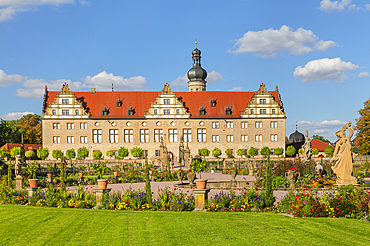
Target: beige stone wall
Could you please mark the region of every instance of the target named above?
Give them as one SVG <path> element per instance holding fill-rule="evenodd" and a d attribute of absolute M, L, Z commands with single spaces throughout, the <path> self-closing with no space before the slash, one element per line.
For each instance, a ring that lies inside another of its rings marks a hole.
<path fill-rule="evenodd" d="M 77 151 L 80 146 L 91 147 L 91 150 L 102 150 L 104 157 L 107 150 L 118 150 L 121 145 L 129 149 L 129 150 L 136 146 L 148 151 L 149 158 L 155 158 L 155 150 L 159 150 L 159 143 L 154 143 L 154 129 L 163 129 L 163 133 L 166 134 L 165 142 L 169 151 L 172 151 L 177 158 L 180 139 L 184 128 L 191 129 L 192 135 L 192 140 L 189 144 L 192 156 L 197 155 L 199 149 L 207 148 L 211 151 L 216 147 L 222 150 L 222 157 L 226 157 L 225 152 L 226 149 L 233 149 L 236 157 L 236 149 L 247 149 L 254 147 L 260 149 L 264 146 L 274 149 L 280 147 L 285 148 L 285 118 L 235 119 L 135 119 L 111 119 L 107 120 L 81 119 L 44 119 L 42 124 L 43 130 L 43 146 L 49 149 L 50 154 L 49 158 L 52 158 L 51 153 L 55 148 L 64 151 L 73 148 Z M 109 143 L 109 129 L 118 129 L 119 135 L 119 143 Z M 93 143 L 92 133 L 93 129 L 102 129 L 102 143 Z M 133 129 L 133 143 L 124 143 L 124 129 Z M 140 129 L 149 129 L 149 143 L 140 143 Z M 206 129 L 206 142 L 197 142 L 197 128 L 202 128 Z M 177 129 L 177 142 L 169 144 L 168 135 L 168 129 Z M 216 143 L 212 142 L 212 135 L 218 135 L 220 142 Z M 53 136 L 60 136 L 60 144 L 53 143 Z M 277 142 L 272 142 L 270 138 L 271 134 L 277 134 Z M 277 121 L 277 128 L 270 128 L 270 121 Z M 80 129 L 80 122 L 87 122 L 87 129 Z M 74 143 L 67 143 L 67 136 L 74 136 Z M 87 143 L 80 143 L 80 136 L 87 136 Z M 213 129 L 212 127 L 212 122 L 219 122 L 219 129 Z M 262 135 L 262 141 L 257 143 L 254 135 Z M 262 122 L 262 128 L 255 128 L 255 121 Z M 241 141 L 241 135 L 248 135 L 248 141 L 244 142 Z M 248 122 L 248 128 L 241 128 L 241 122 Z M 53 129 L 53 123 L 60 123 L 60 129 Z M 74 129 L 67 129 L 67 123 L 74 123 Z M 233 128 L 227 128 L 226 122 L 233 122 Z M 233 142 L 227 142 L 227 135 L 233 136 Z M 126 125 L 130 121 L 130 126 Z M 159 127 L 156 122 L 160 122 Z M 98 122 L 99 126 L 94 125 Z M 115 126 L 111 125 L 114 121 Z M 188 126 L 184 123 L 188 122 Z M 142 125 L 145 121 L 145 126 Z M 200 122 L 204 123 L 202 126 Z"/>

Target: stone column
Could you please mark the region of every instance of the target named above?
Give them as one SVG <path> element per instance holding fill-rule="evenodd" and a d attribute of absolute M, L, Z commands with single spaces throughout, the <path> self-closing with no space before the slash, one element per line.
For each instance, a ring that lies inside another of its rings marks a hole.
<path fill-rule="evenodd" d="M 205 206 L 207 201 L 208 201 L 208 194 L 210 190 L 211 189 L 194 189 L 193 192 L 194 192 L 195 202 L 195 207 L 194 211 L 198 212 L 199 211 L 204 211 L 206 210 Z"/>
<path fill-rule="evenodd" d="M 38 188 L 27 188 L 28 196 L 28 202 L 30 202 L 31 198 L 36 192 Z"/>
<path fill-rule="evenodd" d="M 96 205 L 100 204 L 99 203 L 100 198 L 105 194 L 109 194 L 109 192 L 110 192 L 112 188 L 108 188 L 104 189 L 95 188 L 93 189 L 96 195 Z"/>
<path fill-rule="evenodd" d="M 17 175 L 15 179 L 16 183 L 16 190 L 20 191 L 21 190 L 23 189 L 23 177 L 19 175 L 18 176 Z"/>

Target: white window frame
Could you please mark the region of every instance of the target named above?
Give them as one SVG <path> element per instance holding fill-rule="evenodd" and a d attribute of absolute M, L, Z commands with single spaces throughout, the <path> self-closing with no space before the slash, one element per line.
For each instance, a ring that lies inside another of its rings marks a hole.
<path fill-rule="evenodd" d="M 255 128 L 262 128 L 262 122 L 260 121 L 256 122 L 255 123 Z"/>
<path fill-rule="evenodd" d="M 260 109 L 260 114 L 263 115 L 267 114 L 267 110 L 265 109 Z"/>
<path fill-rule="evenodd" d="M 81 122 L 80 125 L 80 129 L 87 129 L 87 123 L 85 122 Z"/>
<path fill-rule="evenodd" d="M 165 105 L 169 105 L 170 103 L 170 99 L 164 99 L 164 103 Z"/>
<path fill-rule="evenodd" d="M 277 142 L 278 140 L 278 135 L 276 134 L 271 134 L 270 138 L 271 142 Z"/>
<path fill-rule="evenodd" d="M 170 115 L 170 109 L 163 109 L 163 114 L 166 115 Z"/>
<path fill-rule="evenodd" d="M 197 141 L 200 142 L 206 142 L 206 128 L 198 128 L 197 131 Z"/>
<path fill-rule="evenodd" d="M 163 129 L 154 129 L 154 142 L 160 142 L 161 140 L 162 137 L 163 139 Z"/>
<path fill-rule="evenodd" d="M 74 143 L 74 136 L 67 136 L 67 143 L 72 144 L 70 143 Z"/>
<path fill-rule="evenodd" d="M 241 135 L 241 142 L 248 142 L 248 135 Z"/>
<path fill-rule="evenodd" d="M 263 140 L 262 135 L 255 135 L 255 141 L 258 142 L 262 142 Z"/>
<path fill-rule="evenodd" d="M 241 122 L 241 128 L 248 128 L 248 122 Z"/>
<path fill-rule="evenodd" d="M 102 130 L 100 129 L 93 129 L 93 143 L 102 143 Z"/>
<path fill-rule="evenodd" d="M 233 122 L 228 122 L 230 121 L 226 122 L 226 128 L 230 129 L 233 128 Z"/>
<path fill-rule="evenodd" d="M 270 127 L 273 128 L 277 128 L 278 126 L 277 121 L 271 121 L 270 123 Z"/>
<path fill-rule="evenodd" d="M 69 115 L 69 110 L 68 109 L 66 110 L 62 110 L 62 115 Z"/>
<path fill-rule="evenodd" d="M 87 143 L 87 136 L 80 136 L 80 143 Z"/>
<path fill-rule="evenodd" d="M 226 138 L 227 142 L 234 142 L 234 136 L 232 135 L 227 135 Z"/>
<path fill-rule="evenodd" d="M 168 134 L 169 142 L 177 142 L 177 129 L 168 129 Z"/>
<path fill-rule="evenodd" d="M 212 128 L 214 129 L 218 129 L 219 127 L 219 123 L 217 120 L 216 122 L 212 122 Z"/>
<path fill-rule="evenodd" d="M 141 143 L 148 142 L 149 142 L 149 129 L 140 129 L 140 141 Z"/>
<path fill-rule="evenodd" d="M 71 130 L 74 129 L 74 123 L 67 123 L 67 129 Z"/>
<path fill-rule="evenodd" d="M 118 129 L 109 129 L 109 142 L 112 143 L 118 143 L 119 141 L 119 133 Z"/>
<path fill-rule="evenodd" d="M 127 143 L 133 142 L 133 129 L 124 129 L 124 142 Z"/>
<path fill-rule="evenodd" d="M 53 136 L 53 143 L 60 143 L 60 136 Z"/>
<path fill-rule="evenodd" d="M 191 129 L 189 128 L 184 128 L 183 131 L 183 141 L 186 142 L 192 142 L 192 138 Z"/>
<path fill-rule="evenodd" d="M 53 129 L 60 129 L 60 123 L 53 123 Z"/>
<path fill-rule="evenodd" d="M 212 135 L 212 142 L 219 142 L 219 138 L 220 140 L 219 136 L 220 135 Z"/>

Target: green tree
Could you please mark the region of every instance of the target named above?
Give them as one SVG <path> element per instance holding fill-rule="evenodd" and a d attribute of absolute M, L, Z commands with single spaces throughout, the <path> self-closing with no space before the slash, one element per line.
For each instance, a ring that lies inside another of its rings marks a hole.
<path fill-rule="evenodd" d="M 207 148 L 204 148 L 199 150 L 199 155 L 203 157 L 208 156 L 209 156 L 210 152 Z"/>
<path fill-rule="evenodd" d="M 265 146 L 261 149 L 260 154 L 261 152 L 261 156 L 262 154 L 265 158 L 270 155 L 271 151 L 269 147 Z"/>
<path fill-rule="evenodd" d="M 237 151 L 237 155 L 241 157 L 240 158 L 244 155 L 245 155 L 245 149 L 238 149 Z"/>
<path fill-rule="evenodd" d="M 17 156 L 18 155 L 20 155 L 21 149 L 20 147 L 15 147 L 10 150 L 10 154 L 13 158 Z"/>
<path fill-rule="evenodd" d="M 98 150 L 94 151 L 93 152 L 93 158 L 96 160 L 100 160 L 102 156 L 102 152 Z"/>
<path fill-rule="evenodd" d="M 2 146 L 7 143 L 20 143 L 21 141 L 21 135 L 17 127 L 17 120 L 5 121 L 7 120 L 1 120 L 0 123 L 0 146 Z"/>
<path fill-rule="evenodd" d="M 317 148 L 313 148 L 311 151 L 313 155 L 318 155 L 319 152 Z"/>
<path fill-rule="evenodd" d="M 30 150 L 25 152 L 25 156 L 28 158 L 32 158 L 35 154 L 34 151 Z"/>
<path fill-rule="evenodd" d="M 52 151 L 52 157 L 58 160 L 63 156 L 63 152 L 60 150 L 55 149 L 55 150 Z"/>
<path fill-rule="evenodd" d="M 84 159 L 88 157 L 89 155 L 89 150 L 85 147 L 80 147 L 77 151 L 77 155 L 79 159 Z"/>
<path fill-rule="evenodd" d="M 121 158 L 127 157 L 129 154 L 129 153 L 128 149 L 122 146 L 121 146 L 119 150 L 118 151 L 118 157 Z"/>
<path fill-rule="evenodd" d="M 106 156 L 110 157 L 110 159 L 113 155 L 114 157 L 114 151 L 113 150 L 109 150 L 107 151 L 106 152 Z"/>
<path fill-rule="evenodd" d="M 220 149 L 216 147 L 212 150 L 212 155 L 213 157 L 218 158 L 220 156 L 221 156 L 222 153 Z"/>
<path fill-rule="evenodd" d="M 283 154 L 284 149 L 281 147 L 279 148 L 274 149 L 274 155 L 277 155 L 278 157 Z"/>
<path fill-rule="evenodd" d="M 290 157 L 294 155 L 295 155 L 296 151 L 297 150 L 293 147 L 295 146 L 290 145 L 286 150 L 286 155 L 290 156 Z"/>
<path fill-rule="evenodd" d="M 253 157 L 258 155 L 258 149 L 253 147 L 251 147 L 248 152 L 249 155 Z"/>
<path fill-rule="evenodd" d="M 324 152 L 327 156 L 328 157 L 332 157 L 333 156 L 334 148 L 330 145 L 329 145 L 325 148 Z"/>
<path fill-rule="evenodd" d="M 20 130 L 24 130 L 24 139 L 25 143 L 32 144 L 41 144 L 42 142 L 42 131 L 41 120 L 41 116 L 36 114 L 27 114 L 29 115 L 25 115 L 20 119 L 18 120 L 17 124 L 17 128 Z"/>
<path fill-rule="evenodd" d="M 354 128 L 357 132 L 356 136 L 359 143 L 358 149 L 360 154 L 363 155 L 369 155 L 370 153 L 370 129 L 369 125 L 370 119 L 370 99 L 364 102 L 364 108 L 363 108 L 358 111 L 360 115 L 360 117 L 356 120 L 356 124 Z"/>
<path fill-rule="evenodd" d="M 45 160 L 49 155 L 49 150 L 46 148 L 41 148 L 41 147 L 37 150 L 37 154 L 38 158 L 43 159 L 41 160 Z"/>
<path fill-rule="evenodd" d="M 4 158 L 8 156 L 9 154 L 9 153 L 5 147 L 4 148 L 0 148 L 0 158 Z"/>
<path fill-rule="evenodd" d="M 226 154 L 228 158 L 233 158 L 233 151 L 231 149 L 227 149 L 225 152 L 225 154 Z"/>
<path fill-rule="evenodd" d="M 131 148 L 131 153 L 133 157 L 141 157 L 143 152 L 142 148 L 136 146 L 136 148 L 135 146 L 132 150 Z"/>
<path fill-rule="evenodd" d="M 331 143 L 330 142 L 330 141 L 326 139 L 322 136 L 318 135 L 314 135 L 313 134 L 312 139 L 317 139 L 323 142 Z"/>
<path fill-rule="evenodd" d="M 69 160 L 70 158 L 71 164 L 72 166 L 72 159 L 76 157 L 76 153 L 74 149 L 73 148 L 66 151 L 66 156 Z"/>

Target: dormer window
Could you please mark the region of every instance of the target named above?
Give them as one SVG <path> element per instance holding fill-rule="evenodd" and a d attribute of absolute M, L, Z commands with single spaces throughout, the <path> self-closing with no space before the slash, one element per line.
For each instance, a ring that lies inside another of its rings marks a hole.
<path fill-rule="evenodd" d="M 206 111 L 203 107 L 203 105 L 199 110 L 199 115 L 205 115 L 206 113 Z"/>
<path fill-rule="evenodd" d="M 131 104 L 130 107 L 128 111 L 128 115 L 131 116 L 133 116 L 135 112 L 134 111 L 132 108 Z"/>
<path fill-rule="evenodd" d="M 211 107 L 216 107 L 216 102 L 214 98 L 212 98 L 211 103 Z"/>
<path fill-rule="evenodd" d="M 120 99 L 121 98 L 118 98 L 117 105 L 117 107 L 121 107 L 123 103 Z"/>
<path fill-rule="evenodd" d="M 102 114 L 103 116 L 107 116 L 108 114 L 108 110 L 107 110 L 105 105 L 103 111 L 102 109 Z"/>
<path fill-rule="evenodd" d="M 228 115 L 232 115 L 232 111 L 229 107 L 229 105 L 225 110 L 225 114 Z"/>

